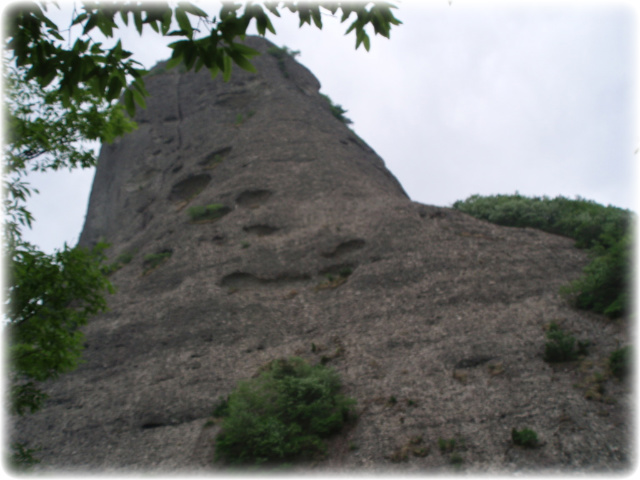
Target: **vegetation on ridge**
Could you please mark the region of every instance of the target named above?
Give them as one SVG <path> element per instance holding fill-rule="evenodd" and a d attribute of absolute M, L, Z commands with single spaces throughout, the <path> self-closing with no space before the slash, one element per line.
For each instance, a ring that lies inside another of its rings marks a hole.
<path fill-rule="evenodd" d="M 561 196 L 551 199 L 547 197 L 525 197 L 516 193 L 516 195 L 472 196 L 463 201 L 454 202 L 453 207 L 472 216 L 501 225 L 516 227 L 530 227 L 573 238 L 578 248 L 588 249 L 592 257 L 591 263 L 585 268 L 583 276 L 561 290 L 578 308 L 592 311 L 614 318 L 621 317 L 630 311 L 631 262 L 632 226 L 634 219 L 632 212 L 612 206 L 605 206 L 580 198 L 573 200 Z"/>
<path fill-rule="evenodd" d="M 287 57 L 294 58 L 300 54 L 300 51 L 294 51 L 285 46 L 281 47 L 270 47 L 267 51 L 267 53 L 274 57 L 277 61 L 278 67 L 285 78 L 289 78 L 289 73 L 286 67 L 285 60 Z"/>
<path fill-rule="evenodd" d="M 338 104 L 334 104 L 332 100 L 328 95 L 324 94 L 320 94 L 329 104 L 332 115 L 346 125 L 352 124 L 354 122 L 348 118 L 344 114 L 348 112 L 342 106 Z"/>

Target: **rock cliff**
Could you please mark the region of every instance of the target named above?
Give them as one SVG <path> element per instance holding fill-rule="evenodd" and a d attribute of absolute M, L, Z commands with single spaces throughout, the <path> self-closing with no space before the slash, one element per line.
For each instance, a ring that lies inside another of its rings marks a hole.
<path fill-rule="evenodd" d="M 455 468 L 471 471 L 621 470 L 631 466 L 629 386 L 608 376 L 601 377 L 609 353 L 628 339 L 626 329 L 599 316 L 574 310 L 558 295 L 558 287 L 579 276 L 588 259 L 569 239 L 534 230 L 499 227 L 449 209 L 413 203 L 373 150 L 333 115 L 314 75 L 291 58 L 269 55 L 270 42 L 251 37 L 246 41 L 264 54 L 256 58 L 257 75 L 235 69 L 231 81 L 211 80 L 209 72 L 181 73 L 158 66 L 148 78 L 149 108 L 137 113 L 138 131 L 102 148 L 80 245 L 90 246 L 102 238 L 111 243 L 109 258 L 122 266 L 111 275 L 118 292 L 109 298 L 110 311 L 93 319 L 86 328 L 85 364 L 46 387 L 51 399 L 43 411 L 15 422 L 13 438 L 40 446 L 41 469 L 57 471 L 203 471 L 222 467 L 211 462 L 217 426 L 207 423 L 215 401 L 272 359 L 295 355 L 332 366 L 341 374 L 346 394 L 357 400 L 358 419 L 350 429 L 332 439 L 327 458 L 295 468 L 337 471 L 444 471 Z M 591 340 L 588 356 L 574 363 L 552 365 L 544 361 L 545 325 L 555 322 L 581 340 Z M 513 445 L 510 431 L 526 427 L 537 432 L 541 444 L 532 450 Z M 440 451 L 438 439 L 457 439 L 455 452 Z"/>

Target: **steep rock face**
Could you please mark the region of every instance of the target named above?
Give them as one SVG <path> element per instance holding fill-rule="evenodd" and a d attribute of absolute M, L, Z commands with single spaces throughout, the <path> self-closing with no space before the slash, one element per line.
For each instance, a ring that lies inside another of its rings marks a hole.
<path fill-rule="evenodd" d="M 333 440 L 326 459 L 299 468 L 390 470 L 445 470 L 451 468 L 451 454 L 438 451 L 438 439 L 457 438 L 463 467 L 473 471 L 529 469 L 621 469 L 630 466 L 628 386 L 609 378 L 601 383 L 605 392 L 596 400 L 586 398 L 595 371 L 601 371 L 609 353 L 628 339 L 625 329 L 600 317 L 571 309 L 557 294 L 559 286 L 577 277 L 588 259 L 570 240 L 529 229 L 504 228 L 479 221 L 453 210 L 412 203 L 376 153 L 332 115 L 314 76 L 290 58 L 280 61 L 267 53 L 255 59 L 258 74 L 235 70 L 230 83 L 210 79 L 208 72 L 180 74 L 173 70 L 148 77 L 149 107 L 137 115 L 139 130 L 102 149 L 80 245 L 90 246 L 102 238 L 111 243 L 111 260 L 128 253 L 134 258 L 111 276 L 119 291 L 110 298 L 110 311 L 93 319 L 86 328 L 86 364 L 46 386 L 52 399 L 45 411 L 15 422 L 14 438 L 41 446 L 42 468 L 57 470 L 189 470 L 213 468 L 213 440 L 219 428 L 205 426 L 215 400 L 274 358 L 295 355 L 328 363 L 342 375 L 346 394 L 357 399 L 359 418 L 352 428 Z M 593 345 L 584 361 L 553 367 L 544 362 L 545 325 L 552 321 Z M 531 451 L 511 444 L 511 429 L 534 428 L 542 444 Z M 190 208 L 217 204 L 216 219 L 191 219 Z M 247 43 L 265 53 L 271 44 L 251 37 Z M 342 273 L 347 281 L 331 283 L 326 277 Z"/>

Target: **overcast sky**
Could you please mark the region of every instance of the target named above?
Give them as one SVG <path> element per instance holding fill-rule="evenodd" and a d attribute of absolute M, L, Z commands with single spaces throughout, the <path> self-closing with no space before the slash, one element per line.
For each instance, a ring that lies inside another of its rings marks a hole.
<path fill-rule="evenodd" d="M 394 1 L 398 8 L 396 15 L 404 24 L 391 30 L 391 39 L 372 38 L 370 52 L 355 48 L 355 35 L 344 36 L 347 24 L 325 15 L 323 31 L 307 26 L 299 29 L 295 16 L 287 12 L 273 22 L 278 34 L 267 36 L 273 42 L 301 52 L 297 60 L 309 68 L 322 84 L 322 91 L 347 110 L 354 131 L 380 155 L 414 201 L 444 207 L 473 194 L 512 194 L 581 197 L 637 211 L 634 189 L 637 178 L 635 149 L 640 145 L 636 124 L 637 46 L 637 12 L 629 1 L 486 2 L 475 0 Z M 29 203 L 37 224 L 25 237 L 50 252 L 66 243 L 76 244 L 83 223 L 94 172 L 86 171 L 73 174 L 50 173 L 31 182 L 42 192 Z M 142 39 L 132 32 L 122 42 L 146 68 L 170 56 L 167 41 L 150 31 Z M 219 11 L 214 2 L 195 3 L 214 14 Z"/>

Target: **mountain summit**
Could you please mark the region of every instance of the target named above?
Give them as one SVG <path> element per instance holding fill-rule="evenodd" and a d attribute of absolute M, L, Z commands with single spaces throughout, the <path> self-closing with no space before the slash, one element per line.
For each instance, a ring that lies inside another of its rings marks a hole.
<path fill-rule="evenodd" d="M 218 425 L 209 421 L 215 402 L 274 359 L 297 356 L 332 367 L 341 375 L 345 394 L 355 399 L 358 417 L 351 427 L 331 439 L 326 457 L 299 466 L 320 471 L 419 472 L 461 469 L 476 472 L 618 470 L 630 468 L 630 387 L 603 373 L 610 353 L 628 340 L 626 329 L 599 316 L 572 309 L 558 294 L 559 287 L 578 277 L 589 258 L 568 239 L 531 229 L 499 227 L 450 209 L 413 203 L 376 153 L 335 116 L 314 75 L 265 39 L 247 38 L 247 44 L 263 53 L 254 59 L 258 74 L 235 70 L 229 83 L 211 79 L 208 72 L 183 73 L 158 66 L 147 76 L 148 108 L 137 113 L 138 130 L 102 148 L 80 245 L 90 247 L 102 239 L 110 243 L 109 258 L 117 266 L 111 278 L 118 291 L 109 298 L 110 311 L 91 320 L 86 328 L 85 364 L 45 387 L 51 398 L 43 411 L 14 421 L 13 438 L 40 447 L 41 469 L 57 471 L 203 471 L 225 468 L 212 460 Z M 545 361 L 546 330 L 553 322 L 588 347 L 577 361 L 554 364 Z M 511 433 L 527 428 L 538 434 L 535 449 L 517 445 Z"/>

